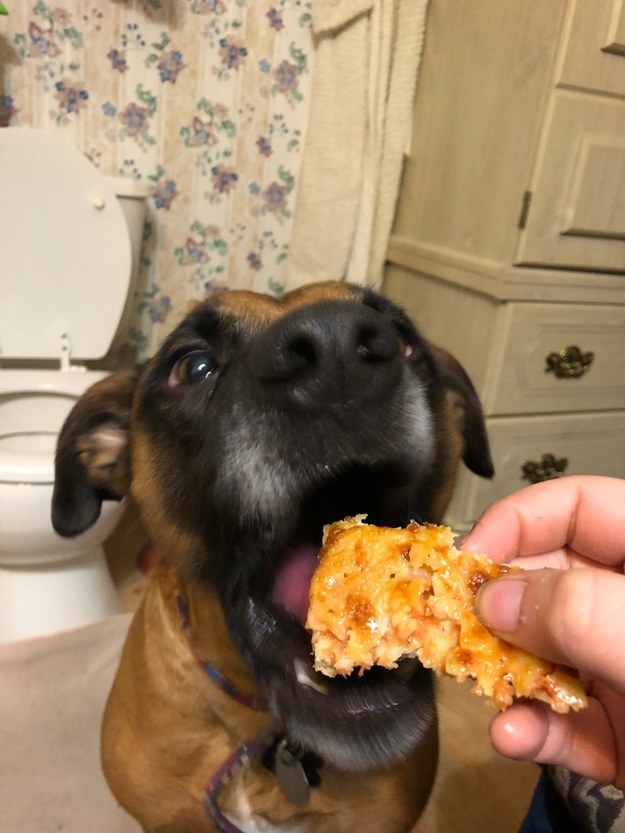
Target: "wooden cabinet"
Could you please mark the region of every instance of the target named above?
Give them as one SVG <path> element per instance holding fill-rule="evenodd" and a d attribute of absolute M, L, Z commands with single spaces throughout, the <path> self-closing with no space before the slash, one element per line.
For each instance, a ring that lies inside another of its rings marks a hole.
<path fill-rule="evenodd" d="M 484 404 L 497 474 L 491 484 L 463 473 L 448 519 L 460 530 L 470 524 L 487 503 L 535 479 L 565 473 L 598 473 L 625 477 L 625 3 L 620 0 L 437 0 L 430 5 L 423 58 L 414 109 L 412 148 L 406 163 L 385 274 L 385 290 L 411 312 L 425 334 L 456 354 L 470 373 Z"/>

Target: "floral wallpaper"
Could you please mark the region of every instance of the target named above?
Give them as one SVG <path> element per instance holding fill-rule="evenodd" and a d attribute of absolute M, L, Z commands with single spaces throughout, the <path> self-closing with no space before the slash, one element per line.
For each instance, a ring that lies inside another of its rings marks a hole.
<path fill-rule="evenodd" d="M 229 288 L 247 288 L 282 293 L 310 87 L 312 52 L 310 2 L 300 0 L 4 0 L 10 16 L 0 18 L 0 126 L 27 125 L 57 132 L 81 149 L 103 173 L 130 177 L 149 185 L 151 195 L 130 342 L 143 354 L 151 353 L 169 329 L 185 314 L 190 301 Z"/>

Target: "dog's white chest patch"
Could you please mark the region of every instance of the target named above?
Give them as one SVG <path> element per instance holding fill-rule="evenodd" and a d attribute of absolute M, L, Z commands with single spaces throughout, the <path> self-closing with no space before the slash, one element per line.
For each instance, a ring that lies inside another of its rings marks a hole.
<path fill-rule="evenodd" d="M 243 833 L 277 833 L 284 832 L 285 828 L 276 826 L 262 819 L 251 816 L 244 820 L 226 814 L 229 821 L 233 824 Z M 295 827 L 290 829 L 295 831 Z"/>
<path fill-rule="evenodd" d="M 223 815 L 243 833 L 288 833 L 305 833 L 305 827 L 297 822 L 290 821 L 277 825 L 252 813 L 243 784 L 238 784 L 231 794 L 228 809 Z"/>

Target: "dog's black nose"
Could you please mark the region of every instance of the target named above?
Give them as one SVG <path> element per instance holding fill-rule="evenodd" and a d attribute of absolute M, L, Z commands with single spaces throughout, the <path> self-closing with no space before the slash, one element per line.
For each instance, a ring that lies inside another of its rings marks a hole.
<path fill-rule="evenodd" d="M 285 397 L 308 408 L 325 404 L 368 400 L 385 397 L 396 383 L 400 370 L 401 342 L 394 324 L 386 316 L 367 306 L 347 301 L 328 301 L 315 304 L 294 311 L 279 319 L 255 339 L 249 354 L 249 368 L 270 396 Z"/>

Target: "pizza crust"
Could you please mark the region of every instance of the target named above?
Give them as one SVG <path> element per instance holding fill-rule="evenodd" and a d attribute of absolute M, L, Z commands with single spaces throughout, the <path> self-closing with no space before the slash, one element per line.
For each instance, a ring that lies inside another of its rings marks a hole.
<path fill-rule="evenodd" d="M 486 581 L 520 568 L 497 564 L 483 556 L 456 550 L 453 531 L 444 526 L 411 523 L 405 528 L 377 527 L 363 522 L 364 515 L 326 525 L 319 564 L 312 580 L 306 626 L 311 632 L 316 669 L 329 676 L 361 673 L 375 665 L 394 669 L 401 658 L 417 657 L 424 666 L 459 680 L 474 679 L 473 692 L 486 695 L 497 708 L 505 709 L 518 697 L 541 699 L 558 712 L 577 710 L 588 704 L 580 682 L 555 663 L 539 658 L 496 637 L 480 621 L 473 610 L 477 589 Z"/>

